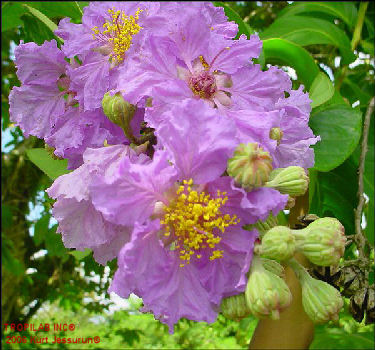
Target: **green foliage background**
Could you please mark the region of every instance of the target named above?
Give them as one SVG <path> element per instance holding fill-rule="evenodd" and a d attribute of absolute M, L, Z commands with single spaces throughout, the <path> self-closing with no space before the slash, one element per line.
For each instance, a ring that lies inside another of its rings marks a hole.
<path fill-rule="evenodd" d="M 2 311 L 3 323 L 75 323 L 75 333 L 68 332 L 65 336 L 84 337 L 101 336 L 100 344 L 88 344 L 93 348 L 246 348 L 258 321 L 250 317 L 238 322 L 227 320 L 221 315 L 213 325 L 182 320 L 177 324 L 175 334 L 170 336 L 165 326 L 138 311 L 142 301 L 136 298 L 131 299 L 126 310 L 110 312 L 109 296 L 106 292 L 111 277 L 116 268 L 116 262 L 112 261 L 106 268 L 95 263 L 90 251 L 83 252 L 68 251 L 62 244 L 60 235 L 56 235 L 56 222 L 51 217 L 52 202 L 44 192 L 54 178 L 67 171 L 65 161 L 55 161 L 43 150 L 44 142 L 33 137 L 24 140 L 21 130 L 9 121 L 8 95 L 13 86 L 19 86 L 13 61 L 14 46 L 23 41 L 41 44 L 46 40 L 56 39 L 52 31 L 61 18 L 68 16 L 76 23 L 80 23 L 83 8 L 89 2 L 2 2 L 2 90 L 1 101 L 2 123 Z M 270 64 L 275 64 L 295 74 L 293 81 L 294 88 L 304 85 L 313 101 L 310 126 L 323 140 L 315 146 L 316 164 L 310 171 L 310 213 L 337 217 L 344 225 L 348 235 L 354 234 L 354 209 L 357 205 L 357 173 L 363 117 L 374 90 L 374 4 L 354 2 L 216 2 L 215 5 L 223 6 L 228 17 L 238 23 L 241 34 L 250 35 L 257 32 L 263 41 L 263 50 L 258 62 L 265 68 Z M 348 313 L 347 304 L 338 324 L 317 326 L 311 349 L 365 349 L 374 347 L 372 327 L 356 323 Z M 374 244 L 374 124 L 372 116 L 370 129 L 365 172 L 365 192 L 368 198 L 364 213 L 367 224 L 365 231 L 369 241 Z M 12 333 L 2 332 L 3 348 L 36 348 L 26 344 L 6 344 L 4 337 Z M 356 258 L 354 247 L 348 247 L 345 259 Z M 45 332 L 26 334 L 21 335 L 46 337 Z M 69 347 L 61 344 L 55 346 L 63 349 Z M 54 333 L 49 331 L 48 335 L 52 340 Z"/>

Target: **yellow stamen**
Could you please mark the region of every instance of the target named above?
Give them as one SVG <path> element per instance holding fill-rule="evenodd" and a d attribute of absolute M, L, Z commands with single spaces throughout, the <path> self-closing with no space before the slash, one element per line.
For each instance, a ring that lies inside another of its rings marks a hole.
<path fill-rule="evenodd" d="M 118 63 L 124 60 L 125 53 L 130 47 L 132 43 L 133 37 L 136 34 L 143 28 L 137 23 L 140 14 L 143 10 L 138 8 L 134 15 L 127 16 L 122 10 L 115 11 L 115 8 L 107 10 L 113 19 L 104 23 L 102 33 L 97 26 L 92 28 L 93 34 L 93 38 L 103 41 L 107 41 L 111 46 L 113 51 L 110 55 L 110 58 L 114 60 Z"/>
<path fill-rule="evenodd" d="M 179 196 L 170 202 L 169 206 L 164 209 L 165 213 L 161 223 L 164 227 L 164 235 L 168 236 L 172 234 L 176 241 L 176 248 L 179 252 L 179 256 L 182 262 L 181 266 L 188 264 L 193 256 L 199 259 L 202 257 L 201 250 L 208 248 L 213 249 L 209 259 L 212 260 L 223 257 L 223 250 L 214 249 L 222 240 L 222 235 L 228 226 L 235 225 L 239 223 L 236 215 L 222 214 L 220 209 L 227 202 L 228 198 L 225 192 L 217 191 L 217 198 L 213 198 L 204 192 L 199 193 L 193 189 L 193 179 L 188 180 L 184 180 L 175 193 Z"/>

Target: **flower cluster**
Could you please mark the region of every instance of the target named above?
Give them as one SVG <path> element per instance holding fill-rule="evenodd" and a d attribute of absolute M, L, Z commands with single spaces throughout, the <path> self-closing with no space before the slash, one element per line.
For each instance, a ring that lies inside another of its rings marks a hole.
<path fill-rule="evenodd" d="M 67 17 L 61 21 L 56 34 L 65 41 L 60 49 L 54 40 L 39 46 L 33 43 L 20 44 L 14 53 L 21 87 L 15 87 L 10 96 L 10 117 L 24 132 L 44 139 L 57 156 L 68 159 L 71 172 L 59 177 L 47 191 L 56 201 L 53 210 L 65 247 L 81 250 L 88 248 L 93 250 L 95 259 L 102 264 L 117 257 L 118 265 L 110 290 L 125 298 L 134 293 L 143 299 L 145 311 L 150 311 L 173 330 L 173 326 L 182 316 L 197 321 L 214 322 L 222 300 L 245 291 L 258 229 L 248 227 L 284 209 L 288 201 L 287 176 L 272 175 L 272 169 L 295 167 L 308 168 L 314 165 L 314 154 L 310 146 L 319 140 L 308 126 L 311 100 L 302 88 L 294 90 L 287 74 L 275 66 L 264 71 L 252 61 L 259 56 L 262 44 L 257 35 L 236 37 L 238 25 L 228 21 L 222 8 L 203 2 L 190 3 L 154 2 L 93 2 L 83 10 L 82 24 L 73 24 Z"/>

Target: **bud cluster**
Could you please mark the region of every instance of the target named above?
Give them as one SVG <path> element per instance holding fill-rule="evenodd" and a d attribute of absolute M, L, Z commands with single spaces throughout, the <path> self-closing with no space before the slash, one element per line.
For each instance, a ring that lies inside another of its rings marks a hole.
<path fill-rule="evenodd" d="M 272 156 L 256 143 L 250 143 L 246 144 L 240 143 L 234 151 L 233 157 L 228 160 L 228 164 L 227 171 L 229 175 L 234 178 L 236 184 L 248 191 L 261 187 L 267 187 L 276 189 L 281 193 L 290 195 L 289 205 L 292 206 L 293 196 L 300 196 L 304 194 L 308 188 L 309 180 L 304 169 L 298 166 L 291 166 L 284 168 L 273 169 L 272 162 Z"/>
<path fill-rule="evenodd" d="M 314 323 L 322 323 L 338 319 L 338 314 L 342 307 L 343 303 L 340 293 L 336 288 L 325 282 L 311 277 L 305 269 L 293 257 L 297 251 L 303 254 L 313 263 L 320 266 L 337 265 L 344 252 L 346 240 L 344 233 L 344 228 L 338 220 L 333 218 L 318 218 L 303 229 L 293 230 L 285 226 L 278 226 L 275 218 L 271 214 L 265 222 L 253 226 L 261 228 L 261 239 L 254 249 L 255 254 L 249 274 L 245 297 L 248 308 L 253 315 L 260 318 L 267 317 L 278 320 L 280 311 L 290 306 L 292 296 L 283 278 L 284 271 L 279 262 L 285 262 L 293 269 L 302 287 L 302 301 L 305 312 Z M 372 308 L 373 298 L 373 291 L 369 289 L 356 294 L 351 303 L 351 307 L 357 310 L 358 317 L 362 319 L 365 311 L 364 307 Z M 363 307 L 365 299 L 371 301 Z M 371 319 L 371 311 L 369 311 L 367 316 Z"/>

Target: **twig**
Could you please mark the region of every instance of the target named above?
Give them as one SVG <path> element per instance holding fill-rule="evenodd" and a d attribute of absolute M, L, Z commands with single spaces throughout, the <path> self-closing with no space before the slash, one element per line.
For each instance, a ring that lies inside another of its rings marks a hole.
<path fill-rule="evenodd" d="M 365 158 L 367 150 L 368 132 L 369 132 L 370 120 L 372 114 L 374 110 L 374 96 L 370 102 L 366 112 L 365 117 L 363 128 L 363 132 L 358 172 L 358 190 L 357 194 L 358 198 L 358 205 L 355 211 L 355 233 L 354 237 L 353 237 L 359 252 L 359 257 L 363 259 L 365 258 L 364 248 L 366 243 L 366 240 L 363 234 L 361 226 L 362 212 L 365 201 L 363 191 L 364 189 L 363 180 L 365 165 Z"/>

